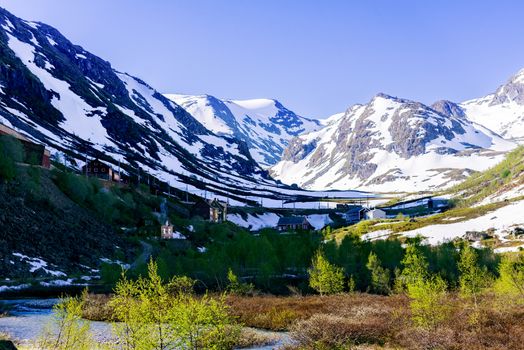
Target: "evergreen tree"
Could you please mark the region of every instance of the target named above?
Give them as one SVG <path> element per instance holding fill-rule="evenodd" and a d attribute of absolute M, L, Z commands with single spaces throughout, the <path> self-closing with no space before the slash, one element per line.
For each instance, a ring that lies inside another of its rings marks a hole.
<path fill-rule="evenodd" d="M 366 267 L 370 271 L 371 275 L 371 290 L 377 293 L 382 294 L 388 294 L 392 291 L 389 284 L 390 282 L 390 271 L 382 267 L 380 261 L 375 253 L 371 252 L 369 255 L 368 260 Z"/>

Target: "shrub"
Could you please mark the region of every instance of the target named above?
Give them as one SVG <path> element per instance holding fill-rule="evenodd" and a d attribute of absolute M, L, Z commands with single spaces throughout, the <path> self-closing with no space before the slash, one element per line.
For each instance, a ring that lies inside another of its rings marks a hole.
<path fill-rule="evenodd" d="M 231 268 L 228 271 L 227 279 L 228 278 L 229 283 L 227 288 L 229 292 L 239 295 L 244 295 L 253 294 L 254 289 L 254 285 L 251 283 L 244 283 L 240 282 L 238 278 L 233 272 Z"/>
<path fill-rule="evenodd" d="M 357 319 L 325 314 L 315 314 L 311 318 L 297 322 L 292 328 L 291 333 L 292 337 L 301 347 L 313 349 L 345 349 L 353 345 L 362 344 L 383 344 L 391 336 L 391 323 L 379 317 L 364 317 Z"/>
<path fill-rule="evenodd" d="M 36 348 L 44 350 L 68 350 L 72 349 L 79 350 L 89 350 L 94 348 L 94 344 L 90 330 L 90 322 L 82 319 L 83 300 L 85 297 L 71 297 L 66 299 L 62 299 L 54 308 L 54 313 L 52 321 L 44 329 L 37 343 Z M 84 291 L 84 295 L 88 292 Z"/>
<path fill-rule="evenodd" d="M 21 162 L 24 156 L 22 144 L 18 140 L 13 137 L 9 135 L 0 135 L 0 179 L 5 179 L 3 180 L 9 181 L 15 178 L 17 174 L 16 162 Z"/>

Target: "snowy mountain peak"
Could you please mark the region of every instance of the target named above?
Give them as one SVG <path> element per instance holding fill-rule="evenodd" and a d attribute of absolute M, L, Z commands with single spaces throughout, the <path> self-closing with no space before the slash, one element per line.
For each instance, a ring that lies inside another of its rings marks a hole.
<path fill-rule="evenodd" d="M 466 116 L 462 108 L 457 104 L 453 102 L 446 100 L 439 100 L 431 105 L 431 108 L 440 113 L 447 116 L 459 118 L 465 118 Z"/>
<path fill-rule="evenodd" d="M 516 84 L 524 84 L 524 68 L 523 68 L 517 72 L 510 80 L 511 83 Z"/>
<path fill-rule="evenodd" d="M 338 115 L 325 124 L 323 129 L 296 137 L 287 148 L 281 161 L 271 169 L 273 175 L 285 183 L 296 183 L 311 189 L 329 189 L 360 188 L 378 190 L 400 189 L 407 190 L 423 190 L 434 189 L 449 185 L 463 179 L 475 169 L 480 169 L 501 159 L 503 152 L 513 148 L 514 144 L 504 140 L 490 131 L 466 120 L 455 111 L 458 107 L 447 101 L 439 102 L 433 108 L 418 102 L 378 93 L 368 104 L 352 106 L 342 116 Z M 496 152 L 501 152 L 498 157 Z"/>
<path fill-rule="evenodd" d="M 252 156 L 262 167 L 269 167 L 279 161 L 284 149 L 292 138 L 304 132 L 309 132 L 317 129 L 321 126 L 319 121 L 306 118 L 299 116 L 282 105 L 279 101 L 271 99 L 223 100 L 209 95 L 191 96 L 186 95 L 166 94 L 165 96 L 180 105 L 205 126 L 209 129 L 218 134 L 228 135 L 243 141 L 248 145 Z"/>
<path fill-rule="evenodd" d="M 461 103 L 460 106 L 469 119 L 477 123 L 485 126 L 498 133 L 505 138 L 520 140 L 524 140 L 524 69 L 521 69 L 518 73 L 511 77 L 506 83 L 502 85 L 492 94 L 486 96 Z"/>

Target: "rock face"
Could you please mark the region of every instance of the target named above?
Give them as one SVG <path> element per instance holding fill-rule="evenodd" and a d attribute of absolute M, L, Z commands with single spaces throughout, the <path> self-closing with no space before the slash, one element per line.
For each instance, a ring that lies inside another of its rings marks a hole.
<path fill-rule="evenodd" d="M 360 188 L 378 190 L 423 190 L 441 188 L 464 178 L 474 170 L 480 170 L 499 161 L 505 151 L 512 149 L 515 145 L 492 132 L 469 121 L 458 105 L 448 101 L 441 101 L 430 107 L 421 103 L 378 93 L 367 105 L 357 105 L 350 108 L 341 116 L 332 118 L 323 129 L 300 136 L 291 141 L 283 156 L 282 161 L 271 169 L 272 175 L 286 183 L 296 183 L 311 189 L 329 189 Z"/>
<path fill-rule="evenodd" d="M 506 138 L 520 141 L 524 140 L 524 68 L 501 86 L 492 94 L 480 98 L 467 101 L 460 104 L 460 107 L 470 120 L 485 126 L 496 132 Z"/>
<path fill-rule="evenodd" d="M 254 160 L 263 167 L 268 167 L 274 165 L 280 160 L 284 150 L 292 138 L 302 133 L 316 130 L 321 126 L 319 121 L 301 117 L 285 107 L 278 101 L 269 99 L 243 100 L 221 100 L 215 97 L 208 95 L 193 96 L 168 94 L 164 95 L 180 105 L 208 129 L 219 135 L 228 135 L 246 143 Z"/>
<path fill-rule="evenodd" d="M 106 61 L 73 44 L 53 28 L 45 24 L 25 21 L 0 8 L 0 122 L 16 129 L 56 151 L 60 150 L 75 158 L 82 160 L 86 157 L 99 157 L 115 166 L 120 161 L 127 172 L 145 171 L 181 188 L 190 176 L 215 187 L 226 188 L 230 185 L 250 192 L 254 182 L 275 184 L 251 157 L 249 139 L 237 137 L 236 133 L 221 133 L 210 130 L 180 106 L 164 96 L 140 79 L 116 70 Z M 277 125 L 286 109 L 275 101 L 274 106 L 279 112 L 269 118 L 265 130 L 275 129 L 275 136 L 279 131 Z M 297 134 L 304 129 L 294 126 L 290 116 L 289 130 L 294 129 Z M 225 114 L 224 121 L 234 123 L 234 117 L 229 121 Z"/>

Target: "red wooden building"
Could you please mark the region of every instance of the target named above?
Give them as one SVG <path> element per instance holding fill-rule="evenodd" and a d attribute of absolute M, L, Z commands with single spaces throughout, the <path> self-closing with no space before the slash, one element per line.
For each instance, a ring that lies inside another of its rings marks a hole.
<path fill-rule="evenodd" d="M 44 145 L 38 144 L 32 141 L 28 138 L 15 130 L 4 125 L 0 123 L 0 135 L 9 135 L 15 138 L 20 141 L 23 147 L 24 151 L 24 163 L 39 165 L 46 168 L 50 168 L 50 151 L 46 149 Z"/>
<path fill-rule="evenodd" d="M 96 177 L 103 180 L 120 182 L 120 177 L 119 173 L 114 171 L 111 166 L 107 164 L 102 162 L 98 159 L 93 159 L 95 160 L 88 161 L 87 164 L 82 167 L 82 173 L 90 177 Z"/>

